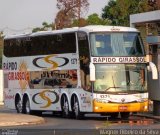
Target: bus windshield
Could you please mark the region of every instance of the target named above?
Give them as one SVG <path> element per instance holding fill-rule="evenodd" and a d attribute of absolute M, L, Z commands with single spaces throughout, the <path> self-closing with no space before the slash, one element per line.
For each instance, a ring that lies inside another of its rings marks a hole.
<path fill-rule="evenodd" d="M 142 41 L 139 35 L 139 33 L 133 32 L 118 32 L 116 33 L 102 32 L 100 33 L 91 33 L 90 36 L 91 48 L 92 52 L 92 56 L 144 56 L 144 52 L 143 45 Z"/>
<path fill-rule="evenodd" d="M 146 68 L 145 64 L 97 64 L 95 65 L 96 71 L 96 80 L 94 83 L 94 90 L 95 92 L 106 93 L 111 93 L 116 92 L 121 93 L 125 92 L 130 93 L 139 92 L 143 92 L 147 90 L 146 73 Z"/>

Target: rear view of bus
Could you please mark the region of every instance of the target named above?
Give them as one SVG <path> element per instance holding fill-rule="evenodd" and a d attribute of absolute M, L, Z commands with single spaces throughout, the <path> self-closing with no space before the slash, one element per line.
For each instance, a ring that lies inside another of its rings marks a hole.
<path fill-rule="evenodd" d="M 147 72 L 145 60 L 145 54 L 144 47 L 139 34 L 137 30 L 132 28 L 120 27 L 108 27 L 107 30 L 102 29 L 97 32 L 91 32 L 89 35 L 90 40 L 91 56 L 91 60 L 92 68 L 95 69 L 95 80 L 93 79 L 93 89 L 94 93 L 93 100 L 94 112 L 106 113 L 106 112 L 110 113 L 112 117 L 117 117 L 119 112 L 121 113 L 121 117 L 125 117 L 125 118 L 129 117 L 130 112 L 143 112 L 148 110 L 148 101 L 147 82 L 147 78 L 146 74 Z M 94 69 L 90 76 L 91 78 L 94 78 Z"/>

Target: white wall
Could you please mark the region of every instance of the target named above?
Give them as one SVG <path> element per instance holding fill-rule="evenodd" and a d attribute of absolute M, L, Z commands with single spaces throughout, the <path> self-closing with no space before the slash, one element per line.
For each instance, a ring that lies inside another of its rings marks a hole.
<path fill-rule="evenodd" d="M 135 14 L 130 15 L 130 26 L 133 27 L 134 27 L 135 24 L 140 23 L 155 22 L 160 21 L 160 10 L 155 10 L 157 11 L 152 11 L 143 13 Z"/>
<path fill-rule="evenodd" d="M 3 103 L 3 70 L 0 70 L 0 105 L 4 104 Z"/>

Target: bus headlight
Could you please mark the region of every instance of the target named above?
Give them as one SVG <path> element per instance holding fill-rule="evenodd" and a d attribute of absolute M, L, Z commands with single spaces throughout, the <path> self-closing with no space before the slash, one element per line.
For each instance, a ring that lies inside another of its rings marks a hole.
<path fill-rule="evenodd" d="M 95 106 L 95 110 L 98 110 L 100 108 L 97 106 Z"/>
<path fill-rule="evenodd" d="M 148 110 L 148 106 L 146 104 L 144 107 L 144 110 Z"/>

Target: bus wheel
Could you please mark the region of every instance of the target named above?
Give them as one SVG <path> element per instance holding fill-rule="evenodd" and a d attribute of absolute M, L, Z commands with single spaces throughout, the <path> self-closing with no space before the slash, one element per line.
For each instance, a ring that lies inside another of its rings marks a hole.
<path fill-rule="evenodd" d="M 62 117 L 66 118 L 69 117 L 69 103 L 66 96 L 64 96 L 66 95 L 62 96 L 61 102 L 62 116 Z"/>
<path fill-rule="evenodd" d="M 75 95 L 74 99 L 73 110 L 73 111 L 76 119 L 81 119 L 85 116 L 84 115 L 81 111 L 80 113 L 79 101 L 78 103 L 78 99 Z"/>
<path fill-rule="evenodd" d="M 31 114 L 30 105 L 28 97 L 27 96 L 24 100 L 23 107 L 23 112 L 26 114 Z"/>
<path fill-rule="evenodd" d="M 22 113 L 22 101 L 20 97 L 21 96 L 16 96 L 15 101 L 15 107 L 17 111 L 17 113 Z"/>
<path fill-rule="evenodd" d="M 130 115 L 130 113 L 128 112 L 121 112 L 121 118 L 126 119 L 128 119 Z"/>

